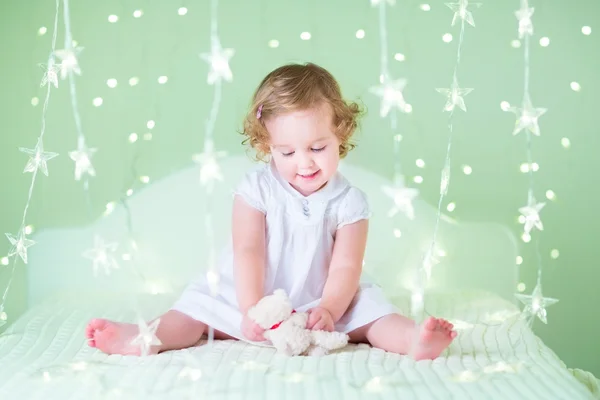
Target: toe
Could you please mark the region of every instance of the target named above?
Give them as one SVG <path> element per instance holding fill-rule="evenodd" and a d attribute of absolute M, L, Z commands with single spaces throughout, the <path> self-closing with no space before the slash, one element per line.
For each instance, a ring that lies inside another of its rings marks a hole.
<path fill-rule="evenodd" d="M 438 325 L 437 319 L 432 317 L 429 317 L 423 324 L 423 328 L 426 330 L 432 331 L 435 330 Z"/>
<path fill-rule="evenodd" d="M 94 334 L 94 330 L 89 324 L 86 326 L 85 337 L 89 339 L 93 338 Z"/>
<path fill-rule="evenodd" d="M 106 319 L 93 319 L 89 322 L 88 327 L 88 329 L 92 331 L 101 330 L 105 329 L 106 326 L 108 322 Z"/>
<path fill-rule="evenodd" d="M 96 347 L 96 344 L 94 339 L 90 339 L 89 341 L 88 339 L 88 345 L 91 347 Z"/>

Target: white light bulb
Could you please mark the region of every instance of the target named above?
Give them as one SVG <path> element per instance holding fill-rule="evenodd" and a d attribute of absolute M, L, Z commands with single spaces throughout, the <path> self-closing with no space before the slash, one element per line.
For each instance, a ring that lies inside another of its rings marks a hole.
<path fill-rule="evenodd" d="M 505 101 L 502 101 L 500 105 L 501 109 L 504 111 L 508 111 L 510 108 L 511 107 L 509 102 Z"/>
<path fill-rule="evenodd" d="M 127 196 L 131 196 L 133 193 L 133 189 L 128 189 L 126 193 Z"/>
<path fill-rule="evenodd" d="M 529 243 L 531 240 L 531 235 L 527 233 L 523 233 L 521 237 L 522 239 L 525 243 Z"/>
<path fill-rule="evenodd" d="M 416 163 L 417 167 L 422 168 L 426 165 L 425 164 L 424 160 L 420 159 L 417 159 L 415 163 Z"/>
<path fill-rule="evenodd" d="M 302 40 L 310 40 L 311 36 L 312 35 L 308 32 L 302 32 L 300 36 Z"/>
<path fill-rule="evenodd" d="M 447 205 L 447 209 L 449 212 L 453 212 L 455 210 L 456 206 L 454 202 L 452 202 Z"/>
<path fill-rule="evenodd" d="M 516 264 L 519 265 L 521 265 L 523 262 L 523 258 L 521 256 L 517 256 L 516 260 Z"/>
<path fill-rule="evenodd" d="M 573 91 L 579 92 L 581 89 L 581 87 L 579 83 L 577 82 L 572 82 L 571 81 L 570 86 Z"/>
<path fill-rule="evenodd" d="M 129 136 L 129 142 L 133 143 L 137 141 L 138 139 L 138 135 L 135 133 L 131 133 Z"/>
<path fill-rule="evenodd" d="M 34 229 L 32 225 L 29 225 L 25 227 L 25 233 L 26 235 L 30 235 L 32 234 Z"/>
<path fill-rule="evenodd" d="M 532 170 L 532 171 L 537 172 L 539 170 L 539 166 L 538 164 L 534 162 L 534 164 L 533 162 L 531 166 Z"/>
<path fill-rule="evenodd" d="M 447 33 L 443 35 L 442 40 L 446 43 L 450 43 L 452 40 L 453 39 L 452 34 L 448 33 Z"/>
<path fill-rule="evenodd" d="M 547 37 L 542 37 L 540 40 L 540 45 L 543 47 L 547 47 L 550 43 L 550 39 Z"/>
<path fill-rule="evenodd" d="M 150 182 L 150 178 L 147 176 L 142 176 L 141 175 L 140 180 L 142 183 L 146 183 L 146 184 Z"/>
<path fill-rule="evenodd" d="M 9 265 L 9 258 L 7 257 L 3 257 L 0 259 L 0 263 L 5 266 Z"/>
<path fill-rule="evenodd" d="M 587 36 L 588 35 L 590 35 L 592 30 L 591 31 L 591 27 L 587 26 L 583 26 L 581 31 L 582 31 L 583 34 Z"/>
<path fill-rule="evenodd" d="M 546 198 L 549 200 L 555 200 L 556 198 L 556 197 L 555 193 L 551 190 L 547 190 L 546 193 Z"/>
<path fill-rule="evenodd" d="M 516 48 L 520 48 L 521 46 L 521 41 L 517 39 L 511 41 L 511 47 Z"/>
<path fill-rule="evenodd" d="M 520 167 L 520 171 L 523 173 L 525 173 L 529 172 L 529 164 L 525 163 L 522 163 Z"/>
<path fill-rule="evenodd" d="M 93 105 L 97 107 L 101 106 L 103 103 L 103 99 L 99 97 L 98 97 L 94 99 L 93 100 Z"/>
<path fill-rule="evenodd" d="M 38 35 L 42 36 L 46 34 L 47 32 L 47 28 L 43 26 L 41 27 L 40 27 L 38 31 Z"/>
<path fill-rule="evenodd" d="M 117 15 L 109 15 L 108 20 L 111 23 L 116 23 L 118 20 L 119 19 Z"/>
<path fill-rule="evenodd" d="M 400 62 L 405 61 L 405 55 L 401 53 L 396 53 L 394 56 L 394 58 L 395 60 Z"/>
<path fill-rule="evenodd" d="M 524 292 L 526 290 L 526 286 L 525 283 L 521 282 L 517 285 L 517 290 L 520 292 Z"/>
<path fill-rule="evenodd" d="M 107 80 L 107 86 L 110 88 L 114 88 L 116 87 L 118 83 L 116 79 L 112 78 Z"/>
<path fill-rule="evenodd" d="M 520 215 L 518 218 L 518 222 L 522 224 L 524 224 L 526 221 L 526 219 L 524 215 Z"/>
<path fill-rule="evenodd" d="M 114 202 L 111 202 L 107 203 L 105 209 L 105 213 L 103 214 L 107 215 L 111 213 L 115 208 L 115 204 Z"/>
<path fill-rule="evenodd" d="M 129 79 L 129 84 L 130 86 L 134 86 L 138 84 L 139 82 L 139 78 L 137 77 L 133 77 Z"/>
<path fill-rule="evenodd" d="M 155 126 L 155 121 L 151 120 L 150 119 L 147 123 L 147 128 L 149 129 L 153 129 Z"/>
<path fill-rule="evenodd" d="M 570 140 L 567 138 L 562 138 L 561 141 L 561 145 L 565 148 L 570 148 L 571 142 L 570 144 Z"/>
<path fill-rule="evenodd" d="M 134 18 L 140 18 L 143 14 L 142 10 L 135 10 L 133 14 Z"/>
<path fill-rule="evenodd" d="M 39 98 L 37 97 L 33 97 L 31 101 L 31 105 L 35 107 L 36 106 L 39 104 Z"/>
<path fill-rule="evenodd" d="M 365 37 L 365 31 L 363 29 L 359 29 L 356 33 L 356 38 L 361 39 Z"/>
<path fill-rule="evenodd" d="M 182 16 L 187 14 L 188 10 L 186 7 L 182 7 L 178 9 L 178 15 Z"/>
<path fill-rule="evenodd" d="M 421 10 L 426 11 L 430 11 L 431 9 L 430 5 L 428 4 L 421 4 L 420 7 Z"/>
<path fill-rule="evenodd" d="M 463 167 L 463 171 L 465 175 L 470 175 L 472 172 L 472 167 L 468 166 L 470 165 L 466 165 L 464 166 Z"/>
<path fill-rule="evenodd" d="M 414 182 L 419 184 L 423 182 L 423 177 L 421 176 L 415 176 L 413 179 Z"/>
<path fill-rule="evenodd" d="M 553 259 L 557 259 L 559 257 L 559 253 L 558 249 L 552 249 L 550 253 L 551 258 Z"/>
<path fill-rule="evenodd" d="M 268 42 L 268 46 L 271 48 L 275 48 L 279 47 L 279 41 L 275 39 L 273 39 Z"/>
<path fill-rule="evenodd" d="M 401 236 L 401 231 L 398 229 L 394 229 L 393 233 L 396 238 L 400 238 Z"/>
<path fill-rule="evenodd" d="M 168 77 L 166 76 L 161 76 L 158 78 L 158 82 L 159 84 L 163 84 L 167 83 L 168 79 Z"/>

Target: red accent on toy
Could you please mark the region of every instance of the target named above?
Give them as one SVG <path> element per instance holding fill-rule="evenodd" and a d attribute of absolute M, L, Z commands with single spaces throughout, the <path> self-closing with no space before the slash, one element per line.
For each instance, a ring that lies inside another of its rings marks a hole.
<path fill-rule="evenodd" d="M 283 321 L 280 322 L 272 326 L 270 329 L 271 330 L 277 329 L 281 324 Z M 292 310 L 292 314 L 296 312 L 296 310 Z"/>

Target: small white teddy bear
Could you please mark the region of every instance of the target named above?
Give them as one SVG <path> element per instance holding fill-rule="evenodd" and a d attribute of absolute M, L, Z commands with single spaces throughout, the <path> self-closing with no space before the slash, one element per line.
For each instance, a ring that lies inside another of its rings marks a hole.
<path fill-rule="evenodd" d="M 297 312 L 293 309 L 287 293 L 282 289 L 276 289 L 272 295 L 265 296 L 254 306 L 248 310 L 248 316 L 265 330 L 264 335 L 265 339 L 269 340 L 277 350 L 289 356 L 302 355 L 318 356 L 325 355 L 330 351 L 341 348 L 347 345 L 349 339 L 348 335 L 340 332 L 314 331 L 306 328 L 309 313 L 303 312 Z"/>

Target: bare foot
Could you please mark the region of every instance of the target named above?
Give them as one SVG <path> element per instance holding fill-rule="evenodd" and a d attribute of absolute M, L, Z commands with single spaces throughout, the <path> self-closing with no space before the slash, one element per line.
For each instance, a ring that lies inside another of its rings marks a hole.
<path fill-rule="evenodd" d="M 104 319 L 92 319 L 86 327 L 86 334 L 89 346 L 97 348 L 107 354 L 141 355 L 140 346 L 132 345 L 131 342 L 138 334 L 139 330 L 136 324 L 114 322 Z M 149 348 L 149 354 L 157 354 L 159 349 L 155 346 Z"/>
<path fill-rule="evenodd" d="M 446 320 L 430 317 L 422 323 L 420 332 L 419 333 L 418 342 L 412 352 L 415 360 L 434 359 L 438 357 L 449 345 L 457 335 L 457 332 L 453 330 L 453 325 Z"/>

